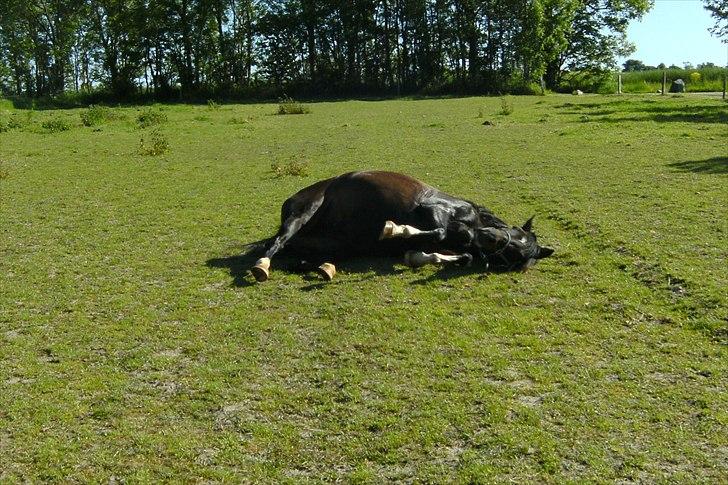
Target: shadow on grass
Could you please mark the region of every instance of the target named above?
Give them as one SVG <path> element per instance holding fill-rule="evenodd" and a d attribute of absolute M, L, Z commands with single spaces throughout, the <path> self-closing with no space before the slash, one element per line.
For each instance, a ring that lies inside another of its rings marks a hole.
<path fill-rule="evenodd" d="M 496 271 L 490 271 L 484 270 L 484 265 L 477 262 L 475 262 L 470 266 L 465 267 L 461 266 L 444 266 L 434 273 L 426 277 L 413 281 L 412 284 L 417 285 L 426 285 L 436 281 L 446 281 L 463 277 L 472 277 L 476 274 L 480 280 L 491 274 L 499 273 Z"/>
<path fill-rule="evenodd" d="M 570 109 L 563 114 L 585 114 L 603 117 L 593 119 L 593 121 L 616 123 L 627 121 L 685 122 L 706 123 L 723 123 L 728 122 L 728 104 L 723 103 L 712 105 L 667 105 L 659 104 L 654 100 L 645 100 L 641 101 L 615 101 L 608 103 L 586 103 L 582 104 L 566 103 L 556 107 L 560 109 Z M 600 107 L 600 111 L 589 111 Z"/>
<path fill-rule="evenodd" d="M 249 270 L 262 255 L 260 251 L 254 249 L 244 253 L 228 256 L 212 258 L 206 261 L 206 265 L 210 268 L 227 268 L 232 279 L 232 286 L 241 287 L 253 286 L 257 283 Z M 343 273 L 358 274 L 363 275 L 358 281 L 376 276 L 401 274 L 404 270 L 394 267 L 400 260 L 396 258 L 386 257 L 358 257 L 335 262 L 338 271 Z M 274 259 L 271 266 L 271 273 L 278 272 L 302 274 L 305 281 L 314 283 L 302 289 L 306 292 L 327 285 L 314 272 L 317 264 L 302 264 L 301 259 L 284 253 L 279 253 Z M 255 242 L 252 246 L 258 245 Z"/>
<path fill-rule="evenodd" d="M 228 268 L 230 275 L 233 279 L 232 286 L 241 287 L 253 286 L 255 281 L 249 270 L 258 258 L 256 254 L 245 254 L 214 258 L 206 260 L 206 265 L 210 268 Z"/>
<path fill-rule="evenodd" d="M 344 274 L 348 284 L 368 280 L 374 277 L 396 275 L 416 271 L 402 266 L 401 258 L 382 256 L 375 257 L 358 257 L 334 262 L 338 272 Z M 233 279 L 230 285 L 238 287 L 246 287 L 253 286 L 257 283 L 249 270 L 261 255 L 259 251 L 251 251 L 247 253 L 208 259 L 205 264 L 210 268 L 226 268 Z M 308 264 L 302 266 L 300 258 L 296 258 L 286 254 L 278 254 L 271 265 L 271 273 L 280 272 L 301 274 L 304 281 L 309 282 L 308 286 L 301 288 L 302 291 L 310 291 L 323 288 L 331 283 L 323 281 L 315 272 L 316 265 Z M 478 275 L 484 277 L 490 273 L 495 273 L 499 271 L 484 271 L 483 265 L 476 262 L 468 267 L 452 265 L 444 266 L 431 275 L 411 282 L 415 285 L 424 285 L 436 281 L 445 281 L 457 278 Z"/>
<path fill-rule="evenodd" d="M 668 164 L 668 166 L 672 167 L 675 171 L 684 172 L 718 174 L 728 174 L 728 157 L 725 156 L 721 157 L 715 157 L 703 160 L 681 161 Z"/>

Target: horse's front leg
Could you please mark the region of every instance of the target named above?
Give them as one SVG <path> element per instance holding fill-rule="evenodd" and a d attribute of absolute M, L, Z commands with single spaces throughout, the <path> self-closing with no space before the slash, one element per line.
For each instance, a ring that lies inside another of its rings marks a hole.
<path fill-rule="evenodd" d="M 443 265 L 441 264 L 452 263 L 468 266 L 472 263 L 473 257 L 469 253 L 457 254 L 443 254 L 435 252 L 429 253 L 411 250 L 406 252 L 404 256 L 404 264 L 415 269 L 430 264 Z"/>

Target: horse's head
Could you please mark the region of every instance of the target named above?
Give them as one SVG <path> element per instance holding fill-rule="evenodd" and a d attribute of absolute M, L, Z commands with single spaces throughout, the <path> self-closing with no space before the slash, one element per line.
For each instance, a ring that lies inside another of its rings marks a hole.
<path fill-rule="evenodd" d="M 516 270 L 524 271 L 534 264 L 536 260 L 548 257 L 553 253 L 554 249 L 538 246 L 536 234 L 532 232 L 533 216 L 521 227 L 489 227 L 478 229 L 477 244 L 492 269 L 509 271 Z"/>

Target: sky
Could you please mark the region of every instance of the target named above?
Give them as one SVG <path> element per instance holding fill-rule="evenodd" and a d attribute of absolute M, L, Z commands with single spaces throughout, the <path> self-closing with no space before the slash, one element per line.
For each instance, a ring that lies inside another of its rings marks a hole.
<path fill-rule="evenodd" d="M 728 54 L 728 44 L 723 43 L 707 30 L 714 22 L 708 11 L 704 9 L 702 0 L 655 0 L 653 8 L 638 22 L 634 20 L 628 28 L 628 40 L 636 45 L 636 51 L 628 57 L 642 61 L 648 65 L 656 66 L 661 62 L 668 65 L 674 64 L 681 67 L 686 61 L 694 65 L 710 61 L 719 66 L 726 66 Z M 621 59 L 619 63 L 623 63 L 625 59 Z"/>

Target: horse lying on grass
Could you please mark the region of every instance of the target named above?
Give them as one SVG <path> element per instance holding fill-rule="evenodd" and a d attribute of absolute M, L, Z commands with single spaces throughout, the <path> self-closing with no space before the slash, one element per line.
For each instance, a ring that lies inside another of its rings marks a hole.
<path fill-rule="evenodd" d="M 284 249 L 318 265 L 317 271 L 328 281 L 335 275 L 334 261 L 353 256 L 404 256 L 405 264 L 412 267 L 449 263 L 469 265 L 475 260 L 485 270 L 506 271 L 525 270 L 538 260 L 550 256 L 554 249 L 538 246 L 535 233 L 531 232 L 533 217 L 520 227 L 510 227 L 486 208 L 444 193 L 407 175 L 381 171 L 363 171 L 348 173 L 318 182 L 301 190 L 285 201 L 281 211 L 281 226 L 276 236 L 265 242 L 266 252 L 250 270 L 259 283 L 268 279 L 271 259 Z"/>

